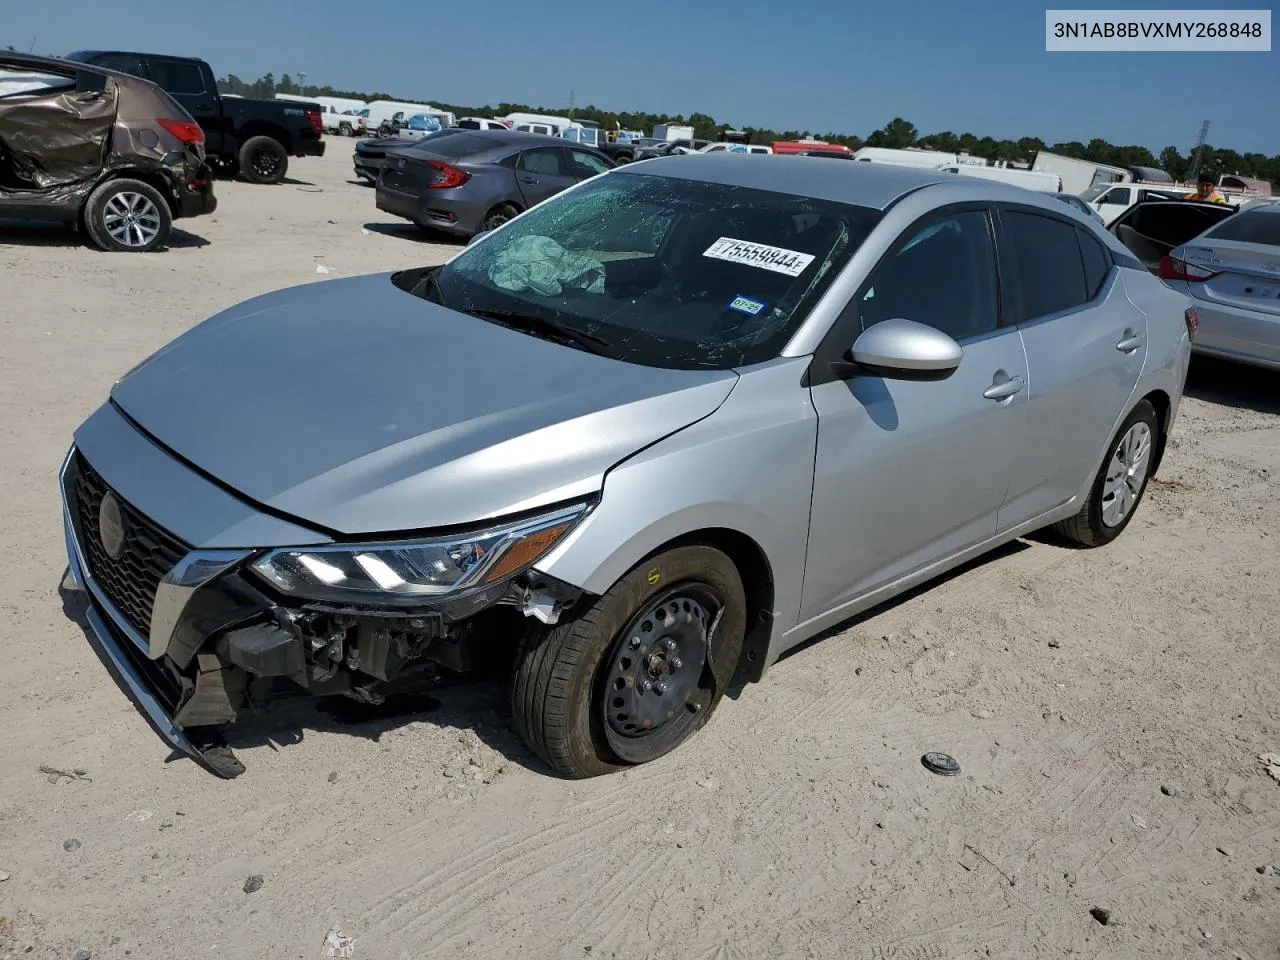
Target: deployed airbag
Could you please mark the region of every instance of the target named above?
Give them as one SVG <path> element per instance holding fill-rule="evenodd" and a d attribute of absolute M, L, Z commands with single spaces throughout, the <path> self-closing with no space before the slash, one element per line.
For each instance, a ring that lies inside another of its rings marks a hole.
<path fill-rule="evenodd" d="M 601 294 L 605 292 L 605 267 L 601 261 L 566 249 L 550 237 L 539 235 L 529 235 L 517 239 L 496 256 L 489 270 L 489 279 L 499 288 L 513 292 L 530 291 L 546 296 L 558 295 L 566 288 Z"/>

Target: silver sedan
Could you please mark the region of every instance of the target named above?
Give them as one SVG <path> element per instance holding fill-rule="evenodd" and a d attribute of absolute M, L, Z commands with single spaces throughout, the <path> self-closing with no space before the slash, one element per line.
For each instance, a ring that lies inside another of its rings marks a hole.
<path fill-rule="evenodd" d="M 376 702 L 398 678 L 486 668 L 510 675 L 514 724 L 549 766 L 565 776 L 588 777 L 660 757 L 701 729 L 733 683 L 760 680 L 783 651 L 997 546 L 1047 526 L 1084 547 L 1110 543 L 1132 520 L 1176 420 L 1196 321 L 1187 299 L 1162 284 L 1110 234 L 1053 198 L 999 183 L 878 164 L 816 164 L 808 158 L 705 155 L 656 159 L 598 175 L 521 214 L 439 266 L 305 285 L 240 304 L 199 325 L 124 377 L 77 434 L 61 478 L 72 579 L 87 592 L 94 641 L 168 740 L 227 777 L 243 771 L 213 729 L 247 709 L 246 691 L 282 685 Z"/>
<path fill-rule="evenodd" d="M 1192 298 L 1199 314 L 1200 330 L 1194 351 L 1272 369 L 1280 369 L 1280 204 L 1260 204 L 1249 206 L 1176 249 L 1161 263 L 1159 274 L 1171 286 Z"/>

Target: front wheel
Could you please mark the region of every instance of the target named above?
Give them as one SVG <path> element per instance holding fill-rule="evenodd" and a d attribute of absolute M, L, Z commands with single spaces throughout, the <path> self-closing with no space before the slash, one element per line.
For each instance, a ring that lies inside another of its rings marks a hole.
<path fill-rule="evenodd" d="M 1154 462 L 1159 427 L 1155 411 L 1150 402 L 1144 399 L 1138 403 L 1121 425 L 1111 443 L 1108 454 L 1096 476 L 1088 497 L 1076 515 L 1055 525 L 1054 529 L 1068 539 L 1082 546 L 1092 547 L 1105 545 L 1117 538 L 1131 520 L 1146 488 Z"/>
<path fill-rule="evenodd" d="M 168 240 L 172 224 L 172 215 L 167 201 L 159 191 L 145 182 L 129 179 L 115 179 L 101 184 L 91 193 L 85 205 L 83 220 L 89 239 L 100 249 L 111 252 L 150 252 L 162 247 Z"/>
<path fill-rule="evenodd" d="M 666 551 L 637 566 L 582 612 L 552 628 L 531 630 L 516 657 L 511 703 L 517 728 L 530 747 L 559 773 L 570 778 L 587 778 L 658 758 L 675 749 L 705 725 L 732 680 L 742 647 L 746 624 L 746 601 L 741 577 L 730 557 L 710 546 L 692 545 Z"/>
<path fill-rule="evenodd" d="M 238 156 L 240 173 L 250 182 L 258 184 L 275 184 L 283 181 L 288 169 L 288 153 L 280 142 L 269 136 L 255 136 L 246 141 L 241 147 Z"/>

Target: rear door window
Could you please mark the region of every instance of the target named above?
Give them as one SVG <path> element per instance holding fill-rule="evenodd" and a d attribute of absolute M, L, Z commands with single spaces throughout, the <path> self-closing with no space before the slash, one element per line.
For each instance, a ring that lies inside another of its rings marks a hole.
<path fill-rule="evenodd" d="M 1086 291 L 1089 299 L 1095 298 L 1100 291 L 1110 271 L 1111 261 L 1109 253 L 1100 241 L 1083 230 L 1076 230 L 1085 272 Z"/>
<path fill-rule="evenodd" d="M 141 57 L 130 54 L 107 53 L 94 58 L 95 65 L 145 79 L 148 79 L 145 65 Z"/>
<path fill-rule="evenodd" d="M 1001 216 L 1010 259 L 1016 271 L 1021 292 L 1021 307 L 1017 321 L 1028 321 L 1077 308 L 1091 300 L 1075 226 L 1061 220 L 1019 211 L 1005 211 Z"/>
<path fill-rule="evenodd" d="M 1210 209 L 1180 202 L 1155 202 L 1139 206 L 1127 223 L 1141 235 L 1172 248 L 1179 246 L 1199 235 L 1234 212 L 1230 208 Z"/>
<path fill-rule="evenodd" d="M 152 80 L 168 92 L 180 95 L 199 95 L 206 92 L 204 77 L 200 67 L 196 64 L 189 62 L 159 59 L 151 60 Z"/>

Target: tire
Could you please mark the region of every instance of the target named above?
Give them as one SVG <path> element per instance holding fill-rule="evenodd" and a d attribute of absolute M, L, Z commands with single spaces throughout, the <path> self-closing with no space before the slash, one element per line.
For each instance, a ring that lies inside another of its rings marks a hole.
<path fill-rule="evenodd" d="M 142 181 L 123 178 L 103 182 L 88 196 L 83 213 L 84 228 L 91 242 L 101 250 L 111 252 L 151 252 L 164 246 L 169 238 L 172 225 L 172 214 L 168 201 L 157 189 Z"/>
<path fill-rule="evenodd" d="M 515 726 L 531 749 L 562 776 L 581 780 L 654 759 L 672 751 L 706 724 L 732 679 L 742 648 L 746 624 L 746 600 L 740 575 L 730 557 L 710 546 L 692 545 L 668 550 L 638 565 L 581 612 L 551 628 L 536 627 L 527 631 L 515 658 L 511 695 Z"/>
<path fill-rule="evenodd" d="M 1080 546 L 1095 547 L 1110 543 L 1120 535 L 1135 514 L 1151 475 L 1159 437 L 1159 426 L 1155 410 L 1149 401 L 1141 400 L 1118 429 L 1108 448 L 1108 453 L 1095 478 L 1086 501 L 1076 515 L 1054 525 L 1054 531 Z"/>
<path fill-rule="evenodd" d="M 284 147 L 280 142 L 269 136 L 255 136 L 246 141 L 241 147 L 238 154 L 238 166 L 243 177 L 251 183 L 262 184 L 275 184 L 283 181 L 287 173 L 289 157 Z"/>
<path fill-rule="evenodd" d="M 488 212 L 481 224 L 481 232 L 493 230 L 501 226 L 518 215 L 520 211 L 513 204 L 501 204 Z"/>
<path fill-rule="evenodd" d="M 339 135 L 346 137 L 354 136 L 353 127 L 348 123 L 340 123 L 338 129 Z"/>
<path fill-rule="evenodd" d="M 614 158 L 616 165 L 623 165 L 632 162 L 634 158 L 632 154 L 619 154 Z"/>

